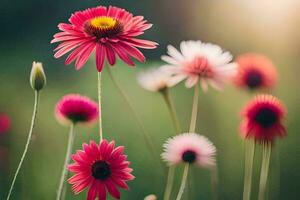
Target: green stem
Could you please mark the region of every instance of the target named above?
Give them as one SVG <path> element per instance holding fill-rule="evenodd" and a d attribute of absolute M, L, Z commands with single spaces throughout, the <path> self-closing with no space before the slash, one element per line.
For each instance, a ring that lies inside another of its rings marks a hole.
<path fill-rule="evenodd" d="M 211 183 L 212 191 L 213 199 L 216 199 L 214 200 L 218 199 L 218 192 L 217 194 L 218 186 L 218 173 L 217 164 L 215 167 L 214 165 L 211 169 Z"/>
<path fill-rule="evenodd" d="M 184 170 L 181 183 L 180 188 L 178 194 L 176 198 L 176 200 L 180 200 L 182 196 L 183 195 L 187 180 L 189 167 L 189 164 L 185 164 Z"/>
<path fill-rule="evenodd" d="M 33 112 L 32 117 L 31 124 L 27 140 L 24 151 L 23 153 L 20 161 L 16 171 L 14 175 L 14 177 L 12 182 L 10 188 L 7 198 L 7 200 L 9 200 L 12 193 L 12 191 L 14 187 L 15 182 L 22 165 L 26 155 L 32 136 L 33 131 L 35 124 L 37 114 L 39 99 L 39 92 L 37 91 L 35 91 L 35 96 Z"/>
<path fill-rule="evenodd" d="M 168 89 L 164 89 L 166 90 L 161 91 L 161 95 L 162 94 L 168 108 L 173 124 L 173 125 L 177 135 L 178 134 L 182 131 L 181 130 L 179 122 L 175 108 L 172 100 Z M 174 166 L 170 166 L 168 170 L 168 173 L 166 186 L 164 194 L 164 200 L 169 200 L 172 191 L 174 179 L 175 172 L 175 168 Z"/>
<path fill-rule="evenodd" d="M 101 107 L 102 109 L 101 102 L 101 72 L 98 72 L 98 106 L 99 112 L 98 110 L 99 116 L 98 118 L 99 122 L 99 130 L 100 142 L 103 138 L 102 126 Z M 106 68 L 108 68 L 107 66 Z"/>
<path fill-rule="evenodd" d="M 162 199 L 167 200 L 171 199 L 170 198 L 170 197 L 172 190 L 174 180 L 175 168 L 174 166 L 170 166 L 168 171 L 167 182 L 164 194 L 164 198 Z"/>
<path fill-rule="evenodd" d="M 190 125 L 189 132 L 195 132 L 196 128 L 197 117 L 198 111 L 198 107 L 199 91 L 199 86 L 197 83 L 195 86 L 193 101 L 193 104 L 191 117 L 191 121 Z"/>
<path fill-rule="evenodd" d="M 251 140 L 250 141 L 246 141 L 245 146 L 245 164 L 244 169 L 245 167 L 244 178 L 244 185 L 243 196 L 243 200 L 250 200 L 251 194 L 252 179 L 253 163 L 254 156 L 255 150 L 255 141 Z"/>
<path fill-rule="evenodd" d="M 161 92 L 162 95 L 165 101 L 169 111 L 173 124 L 175 130 L 178 135 L 181 131 L 180 125 L 175 108 L 174 104 L 170 95 L 169 88 L 168 90 L 167 88 L 162 91 Z"/>
<path fill-rule="evenodd" d="M 267 183 L 269 167 L 271 151 L 272 148 L 271 143 L 267 142 L 263 144 L 263 149 L 262 164 L 260 178 L 259 191 L 258 200 L 265 200 L 266 198 L 266 193 Z"/>
<path fill-rule="evenodd" d="M 74 131 L 74 125 L 73 123 L 70 127 L 70 131 L 68 140 L 68 144 L 66 154 L 65 159 L 61 176 L 59 186 L 57 193 L 56 200 L 59 200 L 64 199 L 63 196 L 63 189 L 65 186 L 65 181 L 67 177 L 68 174 L 67 167 L 70 161 L 71 154 L 74 141 L 75 136 Z"/>
<path fill-rule="evenodd" d="M 141 120 L 139 116 L 131 102 L 132 102 L 124 90 L 123 90 L 115 79 L 110 69 L 110 67 L 106 67 L 106 68 L 111 79 L 116 88 L 124 99 L 132 113 L 133 113 L 134 118 L 135 118 L 137 123 L 141 130 L 142 136 L 143 136 L 146 143 L 151 152 L 151 154 L 154 160 L 156 159 L 156 156 L 154 155 L 158 155 L 150 137 L 146 130 L 144 125 Z M 164 166 L 160 163 L 162 162 L 159 162 L 163 170 Z"/>

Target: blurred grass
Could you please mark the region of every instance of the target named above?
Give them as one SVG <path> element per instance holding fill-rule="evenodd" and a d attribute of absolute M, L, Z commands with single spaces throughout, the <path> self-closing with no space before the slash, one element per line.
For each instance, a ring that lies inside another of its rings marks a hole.
<path fill-rule="evenodd" d="M 89 61 L 87 66 L 77 72 L 72 67 L 54 66 L 55 71 L 46 62 L 44 65 L 48 80 L 48 85 L 42 92 L 37 124 L 27 158 L 23 166 L 14 191 L 14 199 L 37 199 L 50 200 L 54 199 L 64 158 L 67 140 L 68 128 L 60 126 L 56 121 L 53 114 L 54 106 L 61 96 L 70 93 L 79 93 L 90 97 L 96 100 L 97 94 L 96 82 L 97 76 L 93 61 Z M 218 150 L 219 188 L 219 199 L 241 199 L 243 183 L 243 142 L 238 135 L 239 118 L 238 113 L 240 109 L 251 96 L 229 85 L 224 92 L 218 92 L 211 89 L 206 93 L 201 92 L 200 96 L 199 113 L 197 132 L 206 136 L 213 141 Z M 111 81 L 104 70 L 103 81 L 103 104 L 102 111 L 104 130 L 104 137 L 110 140 L 114 139 L 118 145 L 125 145 L 128 158 L 132 163 L 136 179 L 129 183 L 131 190 L 127 192 L 122 191 L 122 199 L 138 200 L 151 193 L 157 194 L 161 200 L 166 175 L 161 172 L 155 161 L 151 159 L 149 152 L 139 132 L 139 128 L 125 102 L 113 86 Z M 28 82 L 30 63 L 22 71 L 8 70 L 1 70 L 0 77 L 0 88 L 1 94 L 0 103 L 1 111 L 7 112 L 12 118 L 12 127 L 11 132 L 0 137 L 1 148 L 6 149 L 9 155 L 1 167 L 0 176 L 0 200 L 5 198 L 11 179 L 21 155 L 27 135 L 33 103 L 33 93 Z M 288 137 L 276 143 L 280 164 L 280 189 L 277 196 L 270 199 L 297 199 L 300 194 L 298 189 L 300 176 L 298 170 L 300 166 L 299 155 L 299 136 L 298 131 L 300 130 L 299 107 L 300 94 L 298 89 L 299 81 L 294 73 L 297 69 L 294 63 L 286 60 L 279 60 L 277 64 L 281 73 L 280 84 L 274 93 L 284 101 L 289 111 L 287 120 L 288 132 Z M 148 92 L 140 88 L 136 82 L 136 74 L 144 68 L 160 64 L 154 61 L 144 65 L 139 64 L 136 69 L 127 67 L 120 63 L 111 70 L 118 81 L 127 92 L 140 115 L 159 152 L 161 152 L 163 143 L 174 131 L 165 105 L 160 95 Z M 188 130 L 193 91 L 186 88 L 181 84 L 171 91 L 183 130 Z M 192 182 L 190 192 L 192 199 L 211 199 L 209 170 L 193 168 L 190 177 Z M 74 149 L 80 149 L 82 143 L 91 140 L 98 140 L 97 127 L 91 129 L 80 127 L 75 128 L 77 136 Z M 259 174 L 260 150 L 258 150 L 255 162 L 255 173 L 254 184 L 258 183 Z M 69 192 L 66 199 L 85 199 L 85 192 L 75 197 Z M 176 175 L 175 194 L 177 191 L 181 175 L 181 167 Z M 257 185 L 253 185 L 253 199 L 256 199 Z M 269 188 L 270 193 L 275 193 L 275 189 Z M 279 187 L 274 183 L 270 183 L 272 187 Z M 156 159 L 160 159 L 159 154 Z"/>

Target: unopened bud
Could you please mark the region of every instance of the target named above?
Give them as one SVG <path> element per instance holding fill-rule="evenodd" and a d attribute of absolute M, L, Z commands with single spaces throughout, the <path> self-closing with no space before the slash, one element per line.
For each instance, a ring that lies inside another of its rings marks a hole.
<path fill-rule="evenodd" d="M 32 88 L 37 91 L 41 90 L 45 85 L 46 83 L 46 77 L 43 68 L 42 63 L 38 62 L 33 62 L 30 78 L 30 83 Z"/>

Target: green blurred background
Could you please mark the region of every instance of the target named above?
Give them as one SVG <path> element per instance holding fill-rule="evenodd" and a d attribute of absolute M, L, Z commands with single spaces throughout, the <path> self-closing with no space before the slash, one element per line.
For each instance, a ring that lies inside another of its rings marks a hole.
<path fill-rule="evenodd" d="M 247 52 L 258 52 L 266 55 L 273 60 L 280 74 L 279 85 L 273 93 L 285 102 L 289 112 L 286 122 L 288 129 L 288 137 L 276 142 L 275 148 L 271 163 L 271 175 L 269 187 L 269 199 L 295 200 L 300 198 L 299 183 L 300 177 L 299 142 L 300 118 L 299 67 L 300 45 L 300 2 L 295 0 L 274 0 L 270 1 L 250 0 L 246 1 L 224 0 L 194 0 L 102 1 L 91 0 L 79 1 L 56 0 L 52 1 L 38 1 L 34 0 L 20 1 L 2 0 L 0 10 L 1 37 L 0 72 L 0 112 L 6 112 L 12 119 L 11 131 L 5 135 L 0 135 L 0 199 L 5 199 L 12 178 L 24 147 L 29 127 L 33 103 L 33 93 L 28 82 L 32 60 L 43 62 L 48 81 L 47 87 L 42 92 L 37 124 L 31 146 L 16 183 L 12 199 L 25 200 L 54 200 L 66 149 L 68 129 L 59 125 L 53 115 L 54 106 L 61 96 L 70 93 L 78 93 L 89 96 L 96 100 L 97 92 L 96 84 L 97 76 L 93 60 L 89 61 L 86 67 L 76 72 L 72 66 L 64 67 L 64 59 L 55 60 L 52 52 L 56 45 L 51 45 L 50 42 L 59 22 L 66 22 L 72 12 L 98 5 L 116 5 L 127 9 L 137 15 L 143 15 L 155 26 L 142 37 L 156 41 L 160 44 L 159 49 L 144 51 L 148 58 L 147 64 L 137 64 L 137 68 L 131 68 L 119 63 L 112 70 L 117 80 L 127 92 L 141 117 L 157 148 L 161 153 L 163 143 L 174 131 L 165 105 L 160 95 L 147 92 L 140 88 L 136 81 L 136 74 L 147 67 L 160 65 L 159 56 L 164 53 L 167 44 L 178 45 L 181 40 L 196 39 L 216 43 L 236 55 Z M 201 93 L 197 129 L 199 133 L 204 135 L 213 141 L 218 150 L 219 185 L 217 198 L 227 200 L 238 200 L 242 198 L 243 177 L 243 142 L 238 135 L 239 110 L 251 96 L 247 92 L 239 90 L 229 85 L 224 92 L 217 92 L 211 89 L 206 93 Z M 116 140 L 117 145 L 125 145 L 127 153 L 134 169 L 135 180 L 129 183 L 131 190 L 127 192 L 122 192 L 122 200 L 141 200 L 147 195 L 153 193 L 162 199 L 166 176 L 160 169 L 156 161 L 151 158 L 143 140 L 140 136 L 140 131 L 134 118 L 123 99 L 114 87 L 104 70 L 103 89 L 103 110 L 104 134 L 106 138 Z M 193 168 L 190 175 L 190 186 L 185 199 L 195 200 L 202 199 L 212 199 L 209 170 Z M 171 90 L 183 130 L 187 130 L 190 118 L 193 91 L 185 88 L 182 84 Z M 98 141 L 97 128 L 90 129 L 78 126 L 75 148 L 79 149 L 82 143 L 93 139 Z M 259 177 L 260 149 L 258 147 L 255 161 L 253 199 L 257 199 L 257 186 Z M 67 199 L 85 199 L 85 193 L 75 196 L 68 190 Z M 181 177 L 181 171 L 179 167 L 174 193 L 178 191 L 178 181 Z"/>

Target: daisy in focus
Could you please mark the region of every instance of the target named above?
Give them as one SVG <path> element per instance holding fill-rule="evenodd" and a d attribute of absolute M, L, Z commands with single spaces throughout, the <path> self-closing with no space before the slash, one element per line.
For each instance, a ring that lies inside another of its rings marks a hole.
<path fill-rule="evenodd" d="M 242 111 L 243 120 L 241 124 L 241 129 L 242 137 L 247 138 L 251 138 L 259 142 L 264 142 L 273 141 L 277 137 L 282 137 L 286 135 L 286 130 L 283 124 L 283 120 L 286 114 L 286 110 L 284 106 L 276 97 L 269 95 L 259 95 L 247 104 Z"/>
<path fill-rule="evenodd" d="M 5 115 L 7 114 L 1 113 L 0 114 L 0 134 L 2 134 L 7 133 L 10 128 L 11 121 L 9 117 L 10 116 Z"/>
<path fill-rule="evenodd" d="M 170 75 L 159 68 L 153 68 L 146 71 L 139 73 L 137 79 L 139 84 L 145 89 L 152 92 L 156 92 L 163 91 L 168 88 L 172 87 L 179 82 L 170 76 Z"/>
<path fill-rule="evenodd" d="M 92 124 L 96 122 L 98 118 L 98 104 L 89 98 L 85 96 L 83 96 L 76 94 L 69 94 L 62 97 L 62 98 L 57 104 L 55 110 L 55 114 L 57 119 L 61 124 L 65 125 L 76 124 L 80 123 L 81 124 Z"/>
<path fill-rule="evenodd" d="M 252 53 L 248 53 L 246 54 L 240 55 L 236 60 L 236 61 L 238 65 L 238 72 L 236 76 L 234 78 L 234 82 L 238 87 L 243 88 L 247 88 L 252 90 L 255 89 L 264 89 L 273 88 L 276 84 L 278 75 L 276 69 L 271 61 L 266 57 L 262 55 Z"/>
<path fill-rule="evenodd" d="M 195 163 L 197 166 L 204 167 L 210 167 L 215 165 L 215 161 L 216 149 L 214 145 L 205 137 L 195 133 L 183 133 L 167 140 L 167 141 L 164 145 L 164 151 L 162 154 L 162 158 L 170 165 L 177 165 L 181 163 L 186 163 L 191 164 Z"/>
<path fill-rule="evenodd" d="M 170 45 L 168 47 L 168 55 L 161 56 L 164 61 L 168 63 L 163 68 L 166 72 L 170 74 L 174 79 L 179 80 L 186 80 L 185 85 L 189 88 L 194 87 L 199 81 L 202 88 L 205 92 L 208 88 L 208 84 L 214 88 L 219 90 L 223 89 L 225 83 L 235 75 L 236 71 L 236 63 L 231 63 L 232 55 L 228 52 L 223 50 L 217 45 L 212 44 L 208 43 L 204 43 L 200 41 L 183 41 L 180 45 L 180 52 L 174 47 Z"/>
<path fill-rule="evenodd" d="M 72 160 L 73 158 L 74 163 L 68 166 L 69 171 L 73 172 L 76 174 L 68 180 L 71 185 L 72 183 L 72 189 L 76 195 L 88 187 L 87 200 L 94 200 L 98 198 L 100 200 L 107 200 L 107 192 L 113 197 L 120 200 L 120 192 L 118 188 L 129 189 L 126 182 L 134 179 L 134 176 L 131 174 L 132 170 L 129 166 L 130 162 L 127 161 L 127 156 L 123 154 L 124 148 L 123 146 L 115 147 L 114 143 L 113 141 L 109 143 L 105 140 L 102 140 L 99 145 L 92 141 L 88 144 L 83 144 L 83 150 L 77 151 L 77 153 L 73 155 Z"/>
<path fill-rule="evenodd" d="M 114 65 L 116 61 L 117 56 L 128 65 L 133 66 L 135 65 L 131 58 L 134 58 L 141 62 L 145 62 L 145 58 L 138 48 L 149 49 L 156 49 L 157 43 L 151 41 L 135 38 L 145 33 L 143 32 L 153 26 L 145 20 L 143 16 L 134 16 L 126 10 L 116 7 L 110 6 L 108 7 L 100 6 L 94 8 L 90 8 L 83 11 L 75 12 L 70 18 L 68 23 L 61 23 L 57 26 L 61 32 L 54 35 L 54 39 L 50 43 L 61 42 L 55 50 L 55 58 L 58 58 L 70 52 L 70 53 L 65 62 L 67 65 L 75 61 L 75 68 L 78 70 L 83 67 L 94 50 L 96 55 L 96 63 L 97 69 L 100 73 L 104 65 L 104 61 L 107 60 L 110 65 Z"/>

